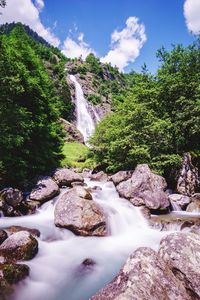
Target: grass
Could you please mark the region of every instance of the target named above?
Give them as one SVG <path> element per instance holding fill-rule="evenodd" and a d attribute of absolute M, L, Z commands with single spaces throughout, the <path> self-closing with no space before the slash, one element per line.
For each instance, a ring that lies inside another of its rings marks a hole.
<path fill-rule="evenodd" d="M 73 167 L 82 169 L 85 168 L 94 168 L 95 166 L 95 164 L 91 157 L 89 157 L 90 151 L 90 149 L 86 146 L 83 144 L 77 142 L 73 142 L 71 143 L 65 143 L 63 150 L 64 158 L 61 163 L 62 166 Z"/>

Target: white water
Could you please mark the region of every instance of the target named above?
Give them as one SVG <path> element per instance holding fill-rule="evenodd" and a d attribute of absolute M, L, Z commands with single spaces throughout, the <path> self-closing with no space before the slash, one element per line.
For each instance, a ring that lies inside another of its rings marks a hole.
<path fill-rule="evenodd" d="M 170 200 L 170 201 L 173 211 L 182 211 L 182 210 L 181 206 L 174 201 Z"/>
<path fill-rule="evenodd" d="M 76 236 L 68 230 L 54 227 L 54 208 L 57 198 L 44 204 L 36 215 L 22 217 L 4 218 L 0 218 L 0 227 L 3 228 L 13 225 L 20 225 L 39 229 L 42 236 L 38 239 L 39 243 L 39 251 L 36 257 L 27 263 L 31 269 L 30 277 L 20 284 L 14 297 L 12 300 L 39 300 L 43 299 L 54 300 L 86 300 L 98 290 L 110 281 L 118 272 L 120 268 L 130 254 L 136 249 L 141 246 L 148 246 L 156 250 L 158 249 L 159 241 L 166 233 L 157 231 L 149 228 L 139 210 L 132 205 L 126 200 L 119 198 L 118 194 L 114 186 L 111 182 L 103 183 L 90 181 L 86 179 L 87 185 L 91 187 L 99 185 L 103 190 L 93 192 L 93 198 L 103 209 L 107 218 L 107 223 L 109 231 L 109 236 L 105 237 L 82 237 Z M 97 264 L 92 268 L 81 269 L 80 264 L 87 258 L 92 258 Z"/>
<path fill-rule="evenodd" d="M 76 108 L 77 118 L 77 128 L 82 134 L 84 138 L 84 141 L 87 142 L 89 138 L 93 133 L 95 129 L 95 123 L 93 119 L 89 110 L 89 106 L 87 100 L 85 99 L 83 91 L 81 86 L 74 75 L 70 75 L 70 80 L 74 83 L 75 87 Z M 94 113 L 95 118 L 96 118 L 98 122 L 99 120 L 98 116 L 94 108 L 92 108 Z"/>

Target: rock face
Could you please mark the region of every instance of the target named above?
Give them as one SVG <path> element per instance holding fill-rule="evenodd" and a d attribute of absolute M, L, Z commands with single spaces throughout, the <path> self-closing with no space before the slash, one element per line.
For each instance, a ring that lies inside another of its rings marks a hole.
<path fill-rule="evenodd" d="M 187 300 L 191 299 L 188 295 L 182 283 L 175 277 L 173 273 L 162 259 L 158 255 L 155 251 L 149 248 L 139 248 L 130 256 L 124 266 L 120 271 L 117 277 L 109 284 L 103 289 L 98 292 L 97 294 L 90 298 L 90 300 L 140 300 L 144 299 L 159 300 Z"/>
<path fill-rule="evenodd" d="M 190 196 L 195 193 L 195 190 L 198 184 L 198 170 L 194 167 L 192 163 L 190 154 L 185 152 L 182 164 L 182 168 L 180 174 L 177 184 L 177 189 L 178 193 L 185 195 Z"/>
<path fill-rule="evenodd" d="M 29 260 L 31 259 L 37 254 L 38 250 L 38 243 L 36 239 L 29 233 L 26 231 L 20 231 L 9 236 L 0 246 L 0 255 L 11 261 L 22 260 Z"/>
<path fill-rule="evenodd" d="M 80 197 L 81 193 L 77 194 L 76 189 L 73 188 L 64 194 L 58 201 L 56 205 L 54 215 L 55 213 L 55 224 L 56 226 L 65 228 L 70 230 L 77 235 L 88 236 L 106 236 L 106 220 L 103 213 L 94 201 L 83 198 Z"/>
<path fill-rule="evenodd" d="M 110 180 L 113 181 L 114 184 L 117 185 L 121 182 L 124 181 L 129 180 L 127 179 L 131 178 L 132 175 L 132 171 L 120 171 L 110 177 Z"/>
<path fill-rule="evenodd" d="M 191 202 L 190 197 L 184 195 L 178 194 L 173 194 L 169 195 L 169 200 L 173 206 L 173 203 L 178 205 L 183 211 L 190 202 Z"/>
<path fill-rule="evenodd" d="M 176 232 L 178 233 L 173 233 L 162 239 L 160 245 L 159 254 L 170 267 L 178 279 L 183 282 L 186 287 L 191 294 L 193 299 L 200 299 L 200 284 L 199 286 L 200 278 L 200 238 L 198 235 L 191 233 L 184 233 Z"/>
<path fill-rule="evenodd" d="M 29 198 L 29 199 L 34 201 L 38 201 L 42 203 L 47 201 L 58 195 L 59 191 L 59 187 L 51 177 L 45 177 L 38 181 L 38 182 L 36 186 L 31 192 Z"/>
<path fill-rule="evenodd" d="M 144 164 L 142 165 L 138 165 L 133 174 L 131 178 L 127 180 L 120 183 L 117 187 L 117 191 L 119 192 L 120 196 L 129 199 L 132 204 L 137 205 L 144 205 L 150 209 L 156 210 L 159 209 L 166 209 L 170 205 L 167 194 L 163 191 L 168 187 L 164 178 L 158 175 L 152 173 L 148 165 Z"/>
<path fill-rule="evenodd" d="M 78 141 L 80 143 L 84 143 L 84 139 L 82 134 L 81 133 L 76 127 L 75 125 L 69 122 L 64 119 L 61 118 L 60 120 L 63 125 L 66 132 L 66 134 L 65 141 L 67 142 L 71 142 Z"/>
<path fill-rule="evenodd" d="M 79 174 L 78 174 L 71 170 L 66 168 L 61 168 L 63 169 L 57 169 L 54 174 L 53 177 L 53 178 L 55 181 L 59 186 L 60 187 L 64 186 L 71 187 L 73 182 L 84 182 L 84 181 L 83 177 Z"/>

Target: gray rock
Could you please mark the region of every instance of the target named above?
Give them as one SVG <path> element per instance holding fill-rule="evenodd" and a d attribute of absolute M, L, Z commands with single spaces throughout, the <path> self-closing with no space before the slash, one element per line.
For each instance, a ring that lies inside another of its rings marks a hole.
<path fill-rule="evenodd" d="M 26 231 L 30 233 L 32 235 L 36 237 L 40 237 L 40 231 L 38 229 L 30 228 L 19 226 L 11 226 L 5 229 L 9 234 L 11 234 L 22 231 Z"/>
<path fill-rule="evenodd" d="M 61 168 L 63 169 L 57 169 L 54 174 L 53 177 L 53 178 L 55 181 L 59 186 L 60 187 L 64 186 L 71 187 L 73 182 L 84 182 L 84 180 L 81 174 L 78 174 L 71 170 L 66 168 Z"/>
<path fill-rule="evenodd" d="M 8 236 L 6 232 L 7 231 L 1 230 L 0 231 L 0 245 L 6 240 Z"/>
<path fill-rule="evenodd" d="M 29 260 L 31 259 L 37 254 L 38 250 L 38 243 L 36 239 L 29 233 L 26 231 L 20 231 L 9 236 L 0 246 L 0 256 L 2 256 L 9 260 L 15 261 L 18 260 Z"/>
<path fill-rule="evenodd" d="M 173 203 L 178 204 L 176 205 L 180 206 L 181 209 L 185 209 L 186 207 L 191 201 L 190 197 L 184 195 L 178 194 L 170 194 L 169 196 L 169 200 L 173 206 Z"/>
<path fill-rule="evenodd" d="M 38 181 L 38 182 L 34 189 L 31 192 L 29 196 L 29 199 L 34 201 L 45 202 L 51 199 L 60 193 L 59 188 L 55 181 L 50 177 L 45 177 Z"/>
<path fill-rule="evenodd" d="M 105 182 L 108 180 L 108 175 L 102 171 L 99 171 L 101 172 L 91 174 L 90 176 L 91 180 Z"/>
<path fill-rule="evenodd" d="M 22 202 L 23 198 L 23 193 L 17 189 L 14 189 L 10 187 L 11 188 L 6 188 L 1 191 L 0 192 L 0 201 L 4 201 L 5 202 L 10 206 L 15 207 L 19 205 Z"/>
<path fill-rule="evenodd" d="M 98 292 L 97 294 L 90 298 L 90 300 L 145 300 L 149 299 L 154 300 L 191 300 L 183 284 L 177 279 L 164 261 L 158 255 L 155 251 L 149 248 L 139 248 L 129 257 L 124 266 L 114 280 L 103 289 Z"/>
<path fill-rule="evenodd" d="M 193 297 L 192 299 L 200 299 L 200 284 L 199 286 L 200 280 L 200 238 L 198 235 L 191 233 L 183 233 L 177 232 L 169 235 L 161 240 L 159 252 L 159 256 L 163 258 L 163 259 L 170 267 L 178 279 L 183 282 L 186 287 Z"/>
<path fill-rule="evenodd" d="M 130 200 L 134 204 L 140 205 L 144 205 L 150 209 L 155 209 L 153 210 L 161 209 L 165 209 L 169 207 L 170 203 L 169 203 L 167 194 L 163 191 L 168 187 L 164 178 L 158 175 L 152 173 L 148 165 L 144 164 L 142 165 L 138 165 L 133 174 L 131 178 L 126 181 L 121 182 L 117 187 L 117 191 L 118 191 L 120 196 Z"/>
<path fill-rule="evenodd" d="M 133 172 L 131 171 L 120 171 L 116 173 L 110 177 L 110 180 L 113 181 L 114 184 L 117 185 L 121 182 L 124 181 L 129 180 L 127 179 L 131 178 Z"/>
<path fill-rule="evenodd" d="M 70 230 L 77 235 L 88 236 L 106 236 L 106 220 L 104 215 L 102 211 L 96 203 L 92 200 L 88 201 L 88 200 L 80 197 L 77 193 L 75 189 L 73 188 L 60 197 L 56 205 L 54 213 L 55 215 L 55 225 L 59 227 L 65 228 Z"/>
<path fill-rule="evenodd" d="M 190 154 L 189 153 L 185 153 L 183 158 L 182 167 L 180 173 L 177 184 L 177 192 L 184 195 L 190 196 L 194 194 L 195 192 L 195 190 L 199 183 L 198 180 L 198 169 L 193 166 Z"/>
<path fill-rule="evenodd" d="M 88 190 L 81 186 L 75 186 L 73 189 L 80 198 L 83 198 L 88 200 L 92 200 L 92 196 L 90 192 Z"/>

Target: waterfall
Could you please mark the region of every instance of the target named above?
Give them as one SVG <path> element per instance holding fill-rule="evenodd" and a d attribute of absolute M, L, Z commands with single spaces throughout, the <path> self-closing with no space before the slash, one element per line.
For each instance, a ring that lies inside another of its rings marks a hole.
<path fill-rule="evenodd" d="M 59 198 L 67 189 L 63 189 L 60 195 L 52 200 L 46 203 L 38 210 L 36 214 L 22 217 L 0 218 L 0 228 L 5 228 L 11 225 L 19 225 L 27 227 L 39 229 L 42 237 L 38 238 L 39 244 L 39 252 L 35 258 L 24 263 L 30 266 L 30 276 L 18 285 L 17 290 L 12 300 L 38 300 L 42 299 L 55 300 L 64 300 L 68 299 L 73 300 L 86 300 L 98 290 L 112 280 L 128 257 L 134 250 L 141 246 L 148 246 L 156 250 L 158 249 L 160 239 L 166 234 L 149 228 L 139 209 L 130 204 L 127 200 L 120 198 L 112 182 L 105 183 L 84 179 L 88 187 L 101 186 L 100 190 L 93 190 L 92 195 L 95 202 L 101 206 L 106 216 L 109 235 L 105 237 L 83 237 L 74 235 L 71 231 L 55 227 L 54 222 L 54 211 L 55 205 Z M 97 263 L 91 269 L 81 269 L 81 264 L 86 258 L 90 258 Z"/>
<path fill-rule="evenodd" d="M 70 80 L 74 83 L 75 87 L 76 108 L 77 120 L 77 128 L 82 134 L 84 138 L 84 140 L 87 144 L 87 142 L 89 138 L 93 133 L 95 129 L 95 123 L 89 110 L 89 106 L 87 100 L 85 99 L 83 91 L 81 86 L 74 75 L 70 75 Z M 95 112 L 95 114 L 94 113 L 96 119 L 97 117 Z"/>

